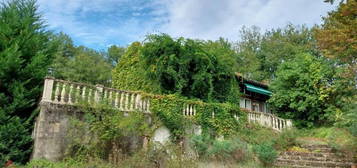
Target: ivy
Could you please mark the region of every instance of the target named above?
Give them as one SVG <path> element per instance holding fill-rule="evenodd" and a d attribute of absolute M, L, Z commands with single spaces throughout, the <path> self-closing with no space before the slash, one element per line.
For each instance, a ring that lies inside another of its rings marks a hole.
<path fill-rule="evenodd" d="M 188 99 L 184 97 L 177 95 L 145 95 L 145 97 L 150 99 L 151 107 L 151 111 L 155 117 L 156 117 L 171 131 L 173 140 L 178 140 L 185 136 L 185 130 L 193 124 L 197 124 L 201 126 L 204 134 L 213 134 L 213 136 L 231 136 L 235 134 L 242 126 L 247 120 L 246 116 L 240 109 L 237 105 L 230 103 L 209 103 L 203 102 L 199 100 Z M 183 110 L 187 104 L 195 105 L 196 111 L 196 116 L 183 116 Z M 234 116 L 239 117 L 238 121 Z"/>

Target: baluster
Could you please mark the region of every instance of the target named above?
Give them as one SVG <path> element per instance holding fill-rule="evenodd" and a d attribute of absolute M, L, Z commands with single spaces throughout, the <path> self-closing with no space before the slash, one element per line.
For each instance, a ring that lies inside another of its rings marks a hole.
<path fill-rule="evenodd" d="M 103 99 L 101 99 L 105 102 L 108 102 L 108 96 L 107 98 L 108 94 L 107 95 L 108 90 L 106 89 L 103 90 L 104 94 Z"/>
<path fill-rule="evenodd" d="M 133 111 L 134 110 L 135 100 L 136 94 L 134 93 L 132 94 L 131 95 L 131 101 L 130 105 L 131 105 L 130 109 Z"/>
<path fill-rule="evenodd" d="M 128 110 L 129 106 L 128 107 L 129 103 L 129 93 L 126 93 L 125 101 L 124 110 Z"/>
<path fill-rule="evenodd" d="M 73 84 L 69 84 L 69 89 L 68 98 L 68 102 L 69 104 L 73 104 L 72 98 L 73 90 Z"/>
<path fill-rule="evenodd" d="M 113 91 L 109 91 L 109 98 L 110 106 L 113 106 Z"/>
<path fill-rule="evenodd" d="M 117 91 L 115 94 L 115 103 L 114 104 L 115 108 L 120 108 L 118 107 L 119 103 L 119 94 Z"/>
<path fill-rule="evenodd" d="M 59 93 L 60 95 L 60 89 L 59 82 L 56 82 L 56 87 L 54 99 L 55 102 L 58 103 L 60 98 L 59 95 L 60 97 Z"/>
<path fill-rule="evenodd" d="M 97 102 L 101 101 L 102 95 L 104 88 L 104 86 L 102 85 L 96 85 L 95 90 L 94 98 L 95 102 Z"/>
<path fill-rule="evenodd" d="M 150 100 L 148 98 L 146 108 L 147 108 L 147 112 L 150 113 Z"/>
<path fill-rule="evenodd" d="M 196 106 L 193 106 L 193 114 L 195 117 L 196 113 Z"/>
<path fill-rule="evenodd" d="M 87 88 L 88 92 L 88 96 L 87 99 L 90 104 L 92 102 L 91 98 L 92 100 L 92 89 L 91 88 Z"/>
<path fill-rule="evenodd" d="M 79 101 L 80 95 L 80 85 L 77 85 L 76 91 L 75 102 L 76 103 L 80 102 Z"/>
<path fill-rule="evenodd" d="M 141 105 L 141 95 L 139 94 L 137 94 L 135 102 L 136 102 L 136 106 L 135 107 L 138 111 L 142 111 L 140 107 Z"/>
<path fill-rule="evenodd" d="M 66 83 L 62 83 L 62 89 L 61 94 L 61 98 L 60 102 L 63 103 L 65 103 L 65 99 L 66 87 Z"/>
<path fill-rule="evenodd" d="M 125 94 L 124 96 L 125 92 L 119 92 L 121 93 L 120 104 L 120 108 L 118 109 L 123 110 L 124 110 L 124 98 Z"/>
<path fill-rule="evenodd" d="M 86 99 L 85 95 L 86 97 L 86 86 L 83 86 L 82 91 L 82 101 L 85 102 L 85 97 Z"/>

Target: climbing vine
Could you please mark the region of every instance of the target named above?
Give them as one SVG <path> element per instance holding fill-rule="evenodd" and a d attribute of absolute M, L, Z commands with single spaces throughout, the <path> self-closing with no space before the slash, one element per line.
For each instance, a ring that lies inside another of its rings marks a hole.
<path fill-rule="evenodd" d="M 203 102 L 199 100 L 188 99 L 184 97 L 177 95 L 145 95 L 145 97 L 150 99 L 151 106 L 150 108 L 155 118 L 156 116 L 160 122 L 161 122 L 171 131 L 173 140 L 178 140 L 185 136 L 185 130 L 194 124 L 200 125 L 202 128 L 204 134 L 213 134 L 213 136 L 230 136 L 235 134 L 242 126 L 247 120 L 244 114 L 237 105 L 230 103 L 209 103 Z M 183 111 L 187 104 L 195 106 L 196 111 L 196 115 L 192 116 L 184 116 Z"/>

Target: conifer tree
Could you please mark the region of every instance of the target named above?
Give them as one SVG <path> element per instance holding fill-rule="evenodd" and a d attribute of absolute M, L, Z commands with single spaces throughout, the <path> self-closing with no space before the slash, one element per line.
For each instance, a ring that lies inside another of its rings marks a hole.
<path fill-rule="evenodd" d="M 34 117 L 36 113 L 37 105 L 41 95 L 42 90 L 43 80 L 47 72 L 48 65 L 50 65 L 52 60 L 52 56 L 57 46 L 51 40 L 50 32 L 46 31 L 43 21 L 38 13 L 35 0 L 10 0 L 0 4 L 0 138 L 0 167 L 6 160 L 11 160 L 18 163 L 23 163 L 27 161 L 30 155 L 32 146 L 31 133 L 33 126 Z"/>

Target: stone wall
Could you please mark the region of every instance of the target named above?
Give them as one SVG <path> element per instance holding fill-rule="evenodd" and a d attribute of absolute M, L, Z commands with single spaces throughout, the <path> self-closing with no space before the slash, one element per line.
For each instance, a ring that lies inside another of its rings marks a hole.
<path fill-rule="evenodd" d="M 40 113 L 36 120 L 35 127 L 33 132 L 34 144 L 32 159 L 37 159 L 44 158 L 53 161 L 57 161 L 63 158 L 65 153 L 66 147 L 68 146 L 68 142 L 67 137 L 70 118 L 74 117 L 80 119 L 83 115 L 76 107 L 68 105 L 64 105 L 51 103 L 47 102 L 41 102 L 40 107 Z"/>

